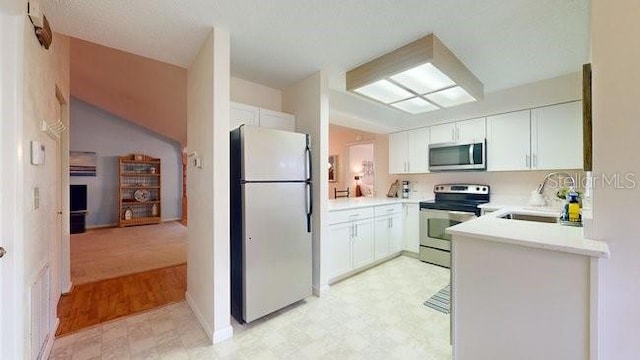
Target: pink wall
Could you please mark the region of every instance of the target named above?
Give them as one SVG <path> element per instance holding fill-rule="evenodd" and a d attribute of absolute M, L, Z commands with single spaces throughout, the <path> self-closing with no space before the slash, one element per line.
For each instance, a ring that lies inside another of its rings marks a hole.
<path fill-rule="evenodd" d="M 186 69 L 92 43 L 71 37 L 70 52 L 71 72 L 70 76 L 72 96 L 117 115 L 186 145 L 187 93 L 187 73 Z"/>
<path fill-rule="evenodd" d="M 374 144 L 375 172 L 375 192 L 377 196 L 383 196 L 385 195 L 390 183 L 388 172 L 388 146 L 387 135 L 379 135 L 341 126 L 330 124 L 329 129 L 329 155 L 338 155 L 339 161 L 338 167 L 337 182 L 329 183 L 329 198 L 334 198 L 334 189 L 343 190 L 350 186 L 351 194 L 355 194 L 355 182 L 351 179 L 347 179 L 348 163 L 348 147 L 350 144 L 370 142 Z"/>

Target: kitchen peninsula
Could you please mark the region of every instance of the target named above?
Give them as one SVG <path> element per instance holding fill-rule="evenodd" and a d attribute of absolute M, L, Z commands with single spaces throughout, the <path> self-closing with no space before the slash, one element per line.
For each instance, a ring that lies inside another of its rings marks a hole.
<path fill-rule="evenodd" d="M 453 350 L 455 359 L 588 359 L 597 349 L 598 293 L 598 267 L 600 259 L 610 256 L 607 243 L 584 239 L 582 228 L 565 226 L 553 222 L 557 214 L 521 208 L 504 208 L 488 215 L 451 227 L 446 231 L 453 236 L 452 247 Z"/>

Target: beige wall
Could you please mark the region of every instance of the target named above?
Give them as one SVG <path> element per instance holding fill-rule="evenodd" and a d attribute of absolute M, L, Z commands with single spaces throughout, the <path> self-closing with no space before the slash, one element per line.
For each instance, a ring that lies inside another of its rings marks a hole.
<path fill-rule="evenodd" d="M 630 151 L 636 148 L 640 131 L 640 95 L 638 65 L 640 61 L 640 46 L 637 40 L 640 29 L 638 18 L 640 11 L 640 2 L 633 0 L 593 0 L 592 5 L 593 130 L 594 167 L 593 172 L 595 183 L 593 193 L 593 238 L 607 242 L 610 249 L 610 259 L 602 261 L 600 276 L 600 309 L 601 359 L 613 360 L 636 359 L 640 353 L 640 343 L 637 336 L 640 332 L 640 308 L 637 303 L 640 296 L 640 283 L 637 278 L 640 273 L 640 248 L 637 205 L 640 201 L 640 163 Z M 610 178 L 618 176 L 621 181 L 608 184 L 603 179 L 604 174 Z M 628 175 L 635 183 L 624 179 Z"/>
<path fill-rule="evenodd" d="M 329 286 L 326 274 L 321 273 L 321 269 L 327 269 L 325 256 L 326 248 L 327 225 L 325 220 L 328 213 L 328 195 L 327 188 L 324 184 L 328 183 L 329 112 L 328 83 L 327 75 L 323 72 L 317 72 L 305 79 L 283 90 L 283 111 L 296 115 L 296 131 L 310 135 L 313 170 L 312 176 L 314 185 L 313 192 L 314 204 L 312 222 L 313 274 L 313 281 L 314 293 L 318 295 Z"/>
<path fill-rule="evenodd" d="M 196 152 L 195 158 L 202 160 L 202 168 L 195 168 L 192 162 L 188 167 L 188 183 L 187 181 L 189 223 L 188 230 L 188 245 L 187 300 L 204 329 L 214 343 L 226 339 L 232 335 L 230 323 L 229 184 L 229 111 L 230 104 L 229 87 L 229 34 L 214 28 L 203 44 L 196 58 L 188 71 L 188 126 L 187 133 L 189 153 Z"/>
<path fill-rule="evenodd" d="M 41 131 L 41 121 L 54 123 L 60 118 L 59 105 L 56 95 L 57 90 L 67 103 L 69 99 L 69 38 L 55 33 L 50 50 L 44 50 L 35 37 L 32 24 L 24 18 L 24 70 L 22 143 L 23 189 L 23 232 L 25 292 L 20 300 L 27 306 L 23 320 L 25 324 L 30 324 L 30 315 L 27 307 L 30 302 L 28 292 L 42 269 L 49 264 L 51 271 L 51 291 L 52 327 L 56 316 L 56 307 L 61 291 L 60 277 L 61 267 L 60 251 L 61 247 L 60 236 L 65 218 L 58 216 L 57 211 L 68 209 L 65 205 L 68 201 L 60 192 L 68 186 L 68 180 L 60 179 L 60 172 L 68 156 L 68 146 L 64 138 L 57 142 Z M 38 141 L 46 147 L 45 163 L 41 165 L 32 165 L 30 161 L 30 141 Z M 34 188 L 38 188 L 40 193 L 40 208 L 34 209 L 32 205 Z M 25 326 L 24 349 L 30 349 L 30 340 L 29 326 Z M 61 120 L 68 125 L 68 112 Z M 58 198 L 64 203 L 58 204 Z M 68 242 L 68 231 L 66 235 Z"/>
<path fill-rule="evenodd" d="M 280 90 L 272 88 L 236 77 L 231 77 L 230 90 L 231 101 L 277 111 L 281 111 L 282 98 L 282 94 Z"/>
<path fill-rule="evenodd" d="M 187 70 L 183 68 L 71 37 L 71 92 L 74 97 L 175 140 L 182 144 L 186 144 L 187 90 Z"/>

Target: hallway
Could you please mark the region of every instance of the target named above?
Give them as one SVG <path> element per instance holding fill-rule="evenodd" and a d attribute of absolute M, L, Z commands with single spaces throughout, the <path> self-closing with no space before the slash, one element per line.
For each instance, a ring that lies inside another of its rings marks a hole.
<path fill-rule="evenodd" d="M 73 287 L 71 292 L 62 296 L 58 304 L 58 314 L 60 321 L 56 336 L 60 336 L 115 319 L 184 300 L 186 290 L 187 228 L 175 220 L 155 225 L 90 230 L 85 233 L 71 235 L 71 276 Z"/>

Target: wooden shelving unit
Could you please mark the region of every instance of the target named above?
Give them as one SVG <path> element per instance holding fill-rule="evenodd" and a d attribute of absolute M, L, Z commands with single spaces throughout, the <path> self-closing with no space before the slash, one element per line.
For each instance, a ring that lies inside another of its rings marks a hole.
<path fill-rule="evenodd" d="M 160 223 L 161 219 L 161 159 L 142 154 L 130 154 L 130 155 L 119 157 L 119 227 Z"/>

